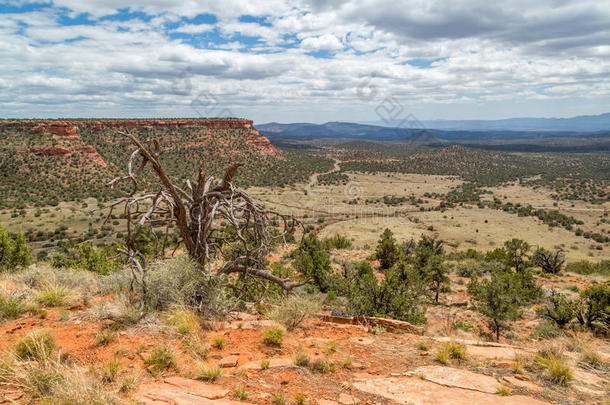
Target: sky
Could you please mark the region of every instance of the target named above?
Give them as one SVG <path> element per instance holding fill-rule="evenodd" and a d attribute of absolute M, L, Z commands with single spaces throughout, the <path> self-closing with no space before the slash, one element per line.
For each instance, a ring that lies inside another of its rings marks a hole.
<path fill-rule="evenodd" d="M 512 117 L 566 117 L 610 112 L 610 0 L 508 0 L 500 2 L 485 0 L 211 0 L 57 0 L 51 1 L 5 0 L 0 2 L 0 118 L 173 117 L 236 116 L 260 122 L 302 122 L 400 120 L 403 116 L 421 119 L 496 119 Z"/>

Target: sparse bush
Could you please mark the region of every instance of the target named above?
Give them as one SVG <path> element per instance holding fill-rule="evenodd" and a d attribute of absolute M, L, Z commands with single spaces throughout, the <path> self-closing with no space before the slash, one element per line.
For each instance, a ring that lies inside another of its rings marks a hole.
<path fill-rule="evenodd" d="M 234 392 L 236 396 L 240 401 L 244 401 L 248 399 L 249 395 L 246 390 L 246 389 L 243 385 L 239 385 L 234 391 Z"/>
<path fill-rule="evenodd" d="M 177 370 L 178 368 L 174 358 L 174 354 L 171 348 L 167 347 L 162 347 L 154 350 L 148 358 L 144 361 L 146 365 L 151 366 L 150 371 L 154 374 L 159 374 L 164 371 L 170 368 Z"/>
<path fill-rule="evenodd" d="M 320 309 L 319 301 L 294 294 L 287 297 L 279 305 L 275 306 L 267 314 L 269 318 L 285 326 L 288 331 L 292 331 L 308 318 L 318 313 Z"/>
<path fill-rule="evenodd" d="M 121 369 L 120 362 L 118 359 L 114 359 L 109 363 L 103 371 L 102 377 L 101 377 L 103 382 L 106 383 L 111 383 L 115 381 Z"/>
<path fill-rule="evenodd" d="M 167 319 L 167 323 L 172 326 L 175 326 L 178 333 L 182 335 L 188 335 L 199 334 L 201 331 L 198 317 L 195 313 L 187 309 L 179 309 L 170 314 Z"/>
<path fill-rule="evenodd" d="M 500 386 L 497 390 L 497 394 L 503 396 L 507 396 L 511 395 L 512 391 L 511 389 L 505 386 Z"/>
<path fill-rule="evenodd" d="M 203 316 L 210 317 L 221 316 L 235 307 L 236 301 L 224 288 L 224 281 L 209 277 L 197 267 L 195 263 L 185 258 L 178 258 L 159 263 L 155 263 L 150 266 L 148 272 L 148 304 L 151 309 L 163 311 L 175 306 L 197 308 L 201 310 Z"/>
<path fill-rule="evenodd" d="M 337 350 L 337 345 L 336 341 L 332 340 L 330 340 L 326 342 L 325 348 L 325 352 L 328 356 L 329 355 L 333 353 Z"/>
<path fill-rule="evenodd" d="M 536 357 L 535 362 L 540 368 L 544 369 L 549 380 L 556 384 L 565 385 L 573 379 L 573 372 L 564 357 L 553 353 L 549 353 L 541 352 Z"/>
<path fill-rule="evenodd" d="M 466 347 L 462 344 L 452 341 L 443 344 L 437 348 L 436 352 L 436 356 L 437 360 L 443 364 L 447 364 L 451 358 L 460 361 L 466 360 L 467 354 Z"/>
<path fill-rule="evenodd" d="M 70 294 L 70 291 L 63 287 L 59 286 L 52 286 L 54 287 L 49 287 L 38 293 L 36 297 L 36 301 L 42 306 L 55 307 L 65 306 L 68 302 L 68 298 Z"/>
<path fill-rule="evenodd" d="M 352 247 L 352 242 L 344 235 L 336 234 L 332 236 L 324 239 L 322 242 L 327 250 L 338 249 L 348 249 Z"/>
<path fill-rule="evenodd" d="M 265 370 L 269 368 L 270 366 L 270 361 L 268 360 L 261 360 L 260 365 L 261 370 Z"/>
<path fill-rule="evenodd" d="M 416 347 L 418 350 L 425 351 L 429 351 L 431 347 L 431 345 L 429 341 L 427 340 L 418 340 L 416 343 Z"/>
<path fill-rule="evenodd" d="M 314 372 L 322 374 L 328 373 L 334 371 L 334 366 L 326 361 L 322 359 L 316 359 L 312 362 L 310 362 L 309 368 Z"/>
<path fill-rule="evenodd" d="M 496 340 L 499 341 L 500 331 L 509 327 L 508 321 L 516 319 L 519 315 L 519 292 L 516 285 L 515 278 L 516 276 L 507 271 L 501 271 L 491 273 L 491 279 L 478 282 L 476 278 L 472 278 L 468 286 L 468 290 L 472 298 L 475 302 L 475 308 L 489 318 L 489 325 L 495 333 Z"/>
<path fill-rule="evenodd" d="M 44 360 L 50 356 L 56 346 L 55 338 L 52 329 L 41 329 L 31 332 L 22 338 L 16 343 L 15 352 L 17 357 L 24 360 L 29 359 L 37 360 L 39 361 Z"/>
<path fill-rule="evenodd" d="M 23 302 L 18 298 L 14 296 L 0 293 L 0 320 L 5 319 L 16 319 L 21 313 L 25 312 L 25 306 Z"/>
<path fill-rule="evenodd" d="M 286 400 L 285 395 L 283 391 L 273 392 L 271 400 L 273 405 L 284 405 L 286 404 Z"/>
<path fill-rule="evenodd" d="M 372 268 L 367 262 L 361 262 L 347 284 L 347 293 L 348 303 L 346 308 L 349 313 L 355 315 L 378 316 L 388 316 L 416 324 L 426 323 L 425 309 L 421 304 L 421 299 L 427 292 L 418 272 L 411 266 L 403 262 L 391 269 L 386 270 L 385 279 L 380 282 L 376 278 Z"/>
<path fill-rule="evenodd" d="M 610 276 L 610 260 L 603 260 L 598 263 L 593 263 L 586 260 L 581 260 L 583 261 L 568 264 L 565 269 L 568 272 L 574 272 L 574 273 L 587 275 L 594 274 L 598 274 L 608 276 Z"/>
<path fill-rule="evenodd" d="M 223 336 L 217 336 L 213 338 L 213 346 L 218 349 L 222 350 L 226 345 L 226 338 Z"/>
<path fill-rule="evenodd" d="M 295 365 L 301 367 L 309 367 L 310 363 L 310 359 L 308 355 L 304 352 L 302 350 L 298 350 L 296 354 L 294 360 Z"/>
<path fill-rule="evenodd" d="M 269 346 L 282 347 L 282 342 L 284 335 L 284 331 L 279 328 L 269 328 L 264 331 L 262 335 L 262 339 L 263 343 Z"/>
<path fill-rule="evenodd" d="M 95 340 L 97 345 L 100 346 L 105 346 L 112 342 L 116 337 L 116 334 L 112 332 L 108 331 L 100 331 L 96 336 Z"/>
<path fill-rule="evenodd" d="M 534 335 L 539 339 L 550 339 L 561 336 L 565 333 L 557 325 L 556 323 L 551 322 L 547 320 L 542 320 L 536 327 L 534 331 Z"/>

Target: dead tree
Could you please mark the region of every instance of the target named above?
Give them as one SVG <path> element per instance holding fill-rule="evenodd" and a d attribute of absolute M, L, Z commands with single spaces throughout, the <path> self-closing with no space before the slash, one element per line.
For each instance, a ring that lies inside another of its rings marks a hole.
<path fill-rule="evenodd" d="M 286 235 L 295 230 L 298 221 L 293 217 L 266 209 L 258 203 L 245 191 L 233 185 L 232 180 L 237 170 L 242 164 L 234 164 L 227 169 L 223 179 L 217 183 L 212 176 L 205 176 L 202 169 L 195 181 L 187 180 L 181 188 L 170 179 L 160 161 L 161 149 L 158 141 L 154 140 L 150 143 L 141 142 L 132 133 L 118 132 L 129 140 L 136 148 L 129 158 L 126 175 L 115 178 L 106 185 L 112 188 L 124 182 L 131 182 L 131 191 L 123 198 L 113 203 L 109 215 L 116 206 L 123 205 L 127 222 L 127 233 L 125 247 L 118 250 L 130 261 L 132 272 L 132 289 L 135 283 L 140 286 L 144 299 L 147 292 L 147 257 L 138 250 L 136 240 L 146 227 L 164 230 L 162 239 L 154 232 L 157 253 L 163 256 L 167 244 L 170 226 L 174 225 L 177 229 L 182 243 L 189 257 L 209 276 L 219 278 L 224 275 L 236 274 L 242 279 L 241 287 L 231 286 L 245 295 L 249 286 L 258 285 L 265 292 L 269 281 L 288 292 L 308 281 L 292 282 L 288 279 L 281 278 L 267 271 L 265 258 L 271 246 L 285 240 Z M 151 184 L 151 178 L 139 179 L 147 166 L 151 167 L 156 178 L 161 184 L 158 190 L 151 192 L 139 192 L 139 186 L 144 180 Z"/>
<path fill-rule="evenodd" d="M 539 247 L 532 256 L 532 260 L 536 266 L 538 266 L 546 273 L 555 274 L 559 274 L 565 261 L 565 256 L 562 249 L 559 249 L 554 251 L 550 251 L 543 248 Z"/>

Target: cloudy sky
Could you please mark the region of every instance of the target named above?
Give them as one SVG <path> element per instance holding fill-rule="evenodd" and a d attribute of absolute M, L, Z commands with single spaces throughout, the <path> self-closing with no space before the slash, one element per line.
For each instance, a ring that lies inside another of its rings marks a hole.
<path fill-rule="evenodd" d="M 0 3 L 0 117 L 183 117 L 232 115 L 254 119 L 257 123 L 276 121 L 280 122 L 371 121 L 380 119 L 379 113 L 413 115 L 421 119 L 491 119 L 521 116 L 560 117 L 610 112 L 610 0 L 510 0 L 499 2 L 484 0 L 182 0 L 59 0 L 49 1 L 5 0 Z"/>

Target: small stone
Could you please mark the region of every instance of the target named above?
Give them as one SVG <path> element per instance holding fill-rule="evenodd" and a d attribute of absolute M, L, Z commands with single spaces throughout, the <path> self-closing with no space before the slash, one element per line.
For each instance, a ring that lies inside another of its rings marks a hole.
<path fill-rule="evenodd" d="M 420 356 L 423 356 L 424 357 L 429 355 L 429 353 L 425 351 L 424 352 L 420 352 Z"/>
<path fill-rule="evenodd" d="M 235 355 L 231 355 L 221 359 L 218 364 L 222 367 L 225 368 L 236 367 L 239 359 L 239 357 Z"/>
<path fill-rule="evenodd" d="M 530 379 L 526 376 L 521 374 L 515 374 L 514 377 L 515 378 L 518 380 L 524 381 L 528 381 Z"/>

